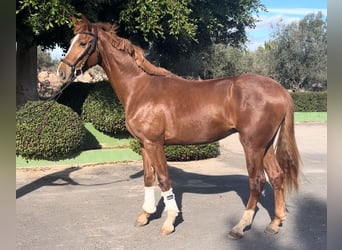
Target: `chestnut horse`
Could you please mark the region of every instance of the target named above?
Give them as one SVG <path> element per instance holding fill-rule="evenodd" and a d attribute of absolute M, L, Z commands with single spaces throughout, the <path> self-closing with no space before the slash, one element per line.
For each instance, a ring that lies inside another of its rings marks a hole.
<path fill-rule="evenodd" d="M 81 20 L 72 17 L 75 35 L 66 56 L 62 59 L 57 71 L 60 80 L 64 83 L 70 82 L 79 74 L 97 64 L 104 69 L 114 90 L 125 110 L 127 130 L 141 143 L 144 173 L 144 201 L 141 212 L 136 221 L 136 226 L 142 226 L 148 223 L 150 215 L 156 211 L 156 204 L 154 194 L 154 184 L 157 177 L 168 216 L 161 229 L 161 234 L 171 234 L 174 230 L 174 223 L 179 211 L 172 188 L 163 146 L 172 144 L 183 145 L 208 143 L 216 141 L 237 132 L 244 150 L 249 179 L 250 196 L 240 222 L 230 231 L 229 236 L 236 239 L 243 237 L 245 228 L 251 224 L 260 194 L 266 181 L 265 171 L 274 190 L 275 215 L 265 231 L 271 233 L 278 233 L 280 224 L 285 218 L 285 208 L 284 191 L 293 187 L 298 190 L 298 174 L 300 158 L 294 135 L 294 113 L 292 99 L 286 90 L 277 82 L 269 78 L 254 74 L 244 74 L 239 76 L 199 81 L 184 79 L 162 68 L 154 66 L 144 56 L 142 49 L 134 45 L 128 40 L 117 36 L 115 27 L 107 23 L 91 23 L 83 15 Z"/>

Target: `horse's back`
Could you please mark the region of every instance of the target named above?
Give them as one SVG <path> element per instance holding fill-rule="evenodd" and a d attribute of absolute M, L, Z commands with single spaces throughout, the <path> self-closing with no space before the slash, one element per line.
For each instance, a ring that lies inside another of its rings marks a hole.
<path fill-rule="evenodd" d="M 234 83 L 234 86 L 244 90 L 244 92 L 249 94 L 252 93 L 262 93 L 265 98 L 271 97 L 275 95 L 278 95 L 285 96 L 287 92 L 286 90 L 280 83 L 269 77 L 264 76 L 256 74 L 252 74 L 248 73 L 249 74 L 243 74 L 232 78 Z"/>

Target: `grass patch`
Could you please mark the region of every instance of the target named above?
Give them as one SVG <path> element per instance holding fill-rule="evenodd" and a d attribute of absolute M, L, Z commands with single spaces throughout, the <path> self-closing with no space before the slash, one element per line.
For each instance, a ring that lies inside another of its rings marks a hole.
<path fill-rule="evenodd" d="M 117 137 L 107 135 L 95 129 L 94 126 L 90 123 L 85 123 L 85 126 L 87 130 L 87 132 L 84 145 L 84 149 L 93 149 L 111 147 L 129 147 L 129 135 L 125 135 L 115 136 Z"/>
<path fill-rule="evenodd" d="M 295 112 L 295 122 L 326 122 L 327 120 L 327 112 Z"/>

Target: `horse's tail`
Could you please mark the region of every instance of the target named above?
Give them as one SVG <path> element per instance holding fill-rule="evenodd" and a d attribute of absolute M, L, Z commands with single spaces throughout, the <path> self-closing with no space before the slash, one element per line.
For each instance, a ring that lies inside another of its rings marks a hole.
<path fill-rule="evenodd" d="M 298 183 L 299 165 L 301 164 L 301 160 L 297 145 L 295 138 L 294 125 L 294 109 L 292 100 L 289 95 L 288 102 L 288 107 L 279 132 L 279 136 L 277 142 L 276 153 L 276 157 L 279 164 L 284 173 L 284 188 L 289 191 L 290 191 L 294 188 L 297 192 L 298 188 Z"/>

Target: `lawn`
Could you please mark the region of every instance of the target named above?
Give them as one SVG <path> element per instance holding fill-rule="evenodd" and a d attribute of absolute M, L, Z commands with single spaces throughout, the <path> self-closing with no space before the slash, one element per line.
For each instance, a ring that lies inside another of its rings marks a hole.
<path fill-rule="evenodd" d="M 326 122 L 327 120 L 327 112 L 295 112 L 295 122 Z"/>
<path fill-rule="evenodd" d="M 27 161 L 21 157 L 16 157 L 16 168 L 33 167 L 58 166 L 86 165 L 121 162 L 141 160 L 141 156 L 132 151 L 129 147 L 129 138 L 115 138 L 104 134 L 96 130 L 90 123 L 85 124 L 87 131 L 86 141 L 85 146 L 86 150 L 82 151 L 80 154 L 73 158 L 58 161 L 36 160 Z M 308 122 L 327 122 L 327 112 L 295 112 L 295 123 Z"/>

